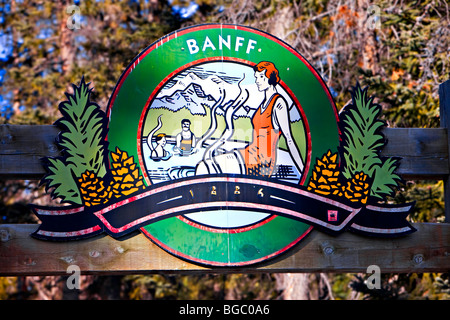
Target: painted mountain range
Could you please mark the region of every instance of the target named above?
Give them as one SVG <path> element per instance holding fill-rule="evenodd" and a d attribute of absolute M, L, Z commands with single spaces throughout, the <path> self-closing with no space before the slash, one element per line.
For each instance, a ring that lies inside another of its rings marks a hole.
<path fill-rule="evenodd" d="M 239 83 L 231 83 L 215 75 L 209 76 L 205 78 L 200 77 L 191 71 L 183 78 L 170 87 L 165 86 L 151 104 L 150 108 L 155 109 L 163 108 L 175 112 L 185 108 L 189 110 L 192 115 L 207 115 L 205 107 L 211 108 L 215 103 L 223 98 L 222 104 L 216 113 L 223 115 L 225 110 L 229 106 L 237 99 L 241 92 L 241 89 L 248 92 L 249 98 L 234 114 L 234 118 L 243 117 L 252 117 L 253 113 L 259 106 L 263 100 L 264 96 L 262 92 L 259 92 L 255 84 L 247 84 L 239 86 Z M 300 120 L 300 115 L 297 109 L 292 107 L 292 100 L 283 89 L 281 93 L 291 106 L 290 117 L 291 123 Z"/>

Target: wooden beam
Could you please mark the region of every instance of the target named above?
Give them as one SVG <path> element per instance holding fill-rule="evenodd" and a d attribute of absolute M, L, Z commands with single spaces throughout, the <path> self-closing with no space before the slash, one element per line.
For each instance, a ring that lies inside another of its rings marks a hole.
<path fill-rule="evenodd" d="M 57 146 L 54 142 L 60 130 L 56 126 L 46 125 L 0 125 L 0 178 L 7 179 L 22 179 L 39 180 L 44 176 L 45 172 L 41 159 L 47 156 L 58 156 L 60 153 Z"/>
<path fill-rule="evenodd" d="M 439 85 L 440 110 L 440 121 L 441 127 L 448 129 L 450 128 L 450 79 L 445 82 Z M 444 190 L 445 212 L 446 222 L 450 224 L 450 177 L 448 174 L 444 179 Z M 447 145 L 450 149 L 450 140 L 447 140 Z M 450 163 L 447 163 L 447 166 L 450 166 Z"/>
<path fill-rule="evenodd" d="M 49 275 L 64 275 L 69 265 L 77 265 L 83 274 L 98 274 L 102 275 L 152 273 L 247 273 L 270 272 L 334 272 L 338 273 L 355 272 L 366 272 L 370 264 L 379 266 L 382 273 L 425 272 L 441 272 L 450 270 L 450 224 L 415 223 L 416 232 L 403 237 L 391 239 L 370 238 L 356 235 L 348 232 L 336 237 L 314 230 L 300 243 L 282 256 L 255 267 L 235 268 L 217 268 L 209 269 L 178 259 L 156 246 L 141 233 L 126 238 L 120 241 L 105 235 L 81 241 L 61 242 L 52 242 L 37 240 L 29 236 L 38 226 L 21 224 L 0 225 L 0 276 Z"/>
<path fill-rule="evenodd" d="M 450 174 L 448 162 L 449 160 L 447 130 L 439 128 L 384 128 L 383 133 L 388 142 L 381 153 L 384 156 L 401 158 L 398 172 L 405 180 L 409 179 L 413 180 L 428 179 L 442 179 Z"/>
<path fill-rule="evenodd" d="M 447 128 L 424 129 L 420 128 L 386 128 L 382 131 L 389 142 L 384 149 L 382 155 L 402 158 L 399 173 L 406 179 L 443 179 L 449 175 L 449 166 Z M 0 178 L 6 179 L 10 178 L 17 179 L 41 179 L 45 173 L 41 160 L 45 156 L 58 156 L 60 152 L 54 142 L 59 131 L 57 127 L 48 125 L 43 126 L 17 125 L 0 125 Z"/>

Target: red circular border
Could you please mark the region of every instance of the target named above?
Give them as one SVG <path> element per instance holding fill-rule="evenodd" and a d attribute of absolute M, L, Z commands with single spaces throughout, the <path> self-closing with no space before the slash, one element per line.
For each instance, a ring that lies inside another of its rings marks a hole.
<path fill-rule="evenodd" d="M 162 80 L 155 88 L 147 100 L 140 117 L 137 135 L 137 151 L 139 164 L 141 168 L 146 168 L 142 154 L 141 143 L 143 127 L 149 106 L 162 87 L 173 77 L 184 70 L 194 66 L 208 62 L 213 62 L 228 61 L 240 63 L 251 67 L 257 64 L 240 58 L 226 57 L 219 56 L 201 59 L 191 62 L 173 71 Z M 206 226 L 188 219 L 179 217 L 182 221 L 198 229 L 206 230 L 219 233 L 238 233 L 253 229 L 272 220 L 276 215 L 270 215 L 270 216 L 253 224 L 244 227 L 232 228 L 217 228 L 210 226 Z M 293 100 L 296 107 L 300 113 L 305 127 L 307 142 L 307 156 L 304 173 L 308 173 L 311 160 L 311 136 L 308 122 L 300 103 L 297 98 L 286 84 L 281 79 L 279 84 L 280 84 Z M 145 180 L 149 186 L 151 182 L 147 174 L 146 170 L 141 170 Z M 302 186 L 308 174 L 303 174 L 299 184 Z"/>
<path fill-rule="evenodd" d="M 153 91 L 149 97 L 144 107 L 140 117 L 137 135 L 137 151 L 139 159 L 138 160 L 141 168 L 145 168 L 144 160 L 142 156 L 141 142 L 142 136 L 142 130 L 148 109 L 150 104 L 163 86 L 174 76 L 184 70 L 196 65 L 202 64 L 206 62 L 213 62 L 228 61 L 241 63 L 250 66 L 256 65 L 255 63 L 242 59 L 230 57 L 225 57 L 220 56 L 216 57 L 211 57 L 194 61 L 187 64 L 175 70 L 163 79 Z M 309 172 L 309 170 L 311 159 L 311 137 L 310 130 L 306 115 L 305 115 L 300 103 L 297 98 L 286 84 L 281 80 L 279 84 L 288 92 L 289 96 L 293 99 L 294 103 L 301 115 L 301 117 L 304 123 L 307 139 L 307 158 L 305 163 L 304 172 L 305 173 Z M 147 185 L 151 185 L 151 182 L 147 174 L 148 173 L 141 170 Z M 303 174 L 299 184 L 303 185 L 308 174 Z"/>
<path fill-rule="evenodd" d="M 153 43 L 138 55 L 130 64 L 122 75 L 114 88 L 110 99 L 108 103 L 106 113 L 109 121 L 111 117 L 111 112 L 113 105 L 122 85 L 127 77 L 140 61 L 146 57 L 151 52 L 165 43 L 182 35 L 200 30 L 222 28 L 240 30 L 253 33 L 267 38 L 275 42 L 288 50 L 304 63 L 319 82 L 326 94 L 333 108 L 337 122 L 339 122 L 339 117 L 335 103 L 328 88 L 319 74 L 302 55 L 293 48 L 281 40 L 265 32 L 249 27 L 237 25 L 217 24 L 204 24 L 183 29 L 173 32 Z M 186 255 L 171 248 L 166 246 L 147 232 L 144 228 L 139 228 L 143 233 L 156 244 L 165 250 L 179 257 L 195 262 L 207 265 L 216 266 L 244 266 L 260 262 L 274 257 L 284 252 L 295 245 L 307 235 L 311 232 L 314 226 L 310 226 L 306 231 L 295 240 L 283 248 L 269 255 L 256 260 L 237 263 L 221 263 L 210 261 L 206 261 Z M 309 168 L 311 155 L 311 140 L 309 127 L 307 121 L 305 128 L 307 130 L 308 138 L 308 158 L 307 165 L 304 172 L 309 172 Z M 154 95 L 168 78 L 174 76 L 175 70 L 160 83 L 149 98 L 144 109 L 145 111 Z M 290 89 L 283 86 L 288 92 L 298 107 L 300 104 L 295 96 Z M 139 164 L 142 165 L 140 140 L 137 141 Z M 141 115 L 138 131 L 138 140 L 141 138 L 143 116 Z M 299 184 L 303 184 L 307 174 L 304 174 Z M 304 120 L 303 108 L 299 108 Z M 224 60 L 223 57 L 217 57 L 217 61 Z M 178 69 L 183 69 L 188 68 L 188 64 Z M 190 64 L 199 64 L 198 60 Z M 251 65 L 254 64 L 247 61 L 246 64 Z M 147 184 L 150 180 L 145 176 Z M 215 58 L 208 58 L 214 60 Z"/>

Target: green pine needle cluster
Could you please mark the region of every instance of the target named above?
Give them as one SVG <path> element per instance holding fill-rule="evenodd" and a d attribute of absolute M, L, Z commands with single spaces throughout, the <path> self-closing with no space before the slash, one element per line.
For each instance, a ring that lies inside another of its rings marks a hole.
<path fill-rule="evenodd" d="M 73 85 L 74 94 L 66 94 L 68 100 L 60 103 L 59 109 L 63 116 L 55 124 L 61 127 L 62 129 L 57 141 L 58 146 L 62 148 L 63 156 L 56 158 L 47 158 L 47 169 L 48 173 L 43 180 L 47 189 L 53 189 L 52 196 L 61 198 L 65 202 L 69 202 L 75 204 L 82 204 L 81 196 L 77 184 L 76 179 L 87 170 L 94 173 L 99 177 L 103 177 L 107 172 L 105 161 L 106 143 L 105 139 L 106 131 L 106 117 L 97 104 L 90 102 L 89 97 L 92 89 L 89 89 L 89 84 L 85 83 L 83 77 L 79 86 Z"/>
<path fill-rule="evenodd" d="M 370 195 L 378 200 L 383 200 L 386 196 L 391 195 L 394 189 L 402 179 L 395 172 L 399 165 L 398 159 L 381 157 L 380 153 L 385 143 L 383 135 L 380 133 L 380 129 L 385 126 L 384 122 L 377 118 L 381 112 L 381 106 L 373 102 L 373 97 L 368 97 L 367 88 L 363 89 L 358 84 L 354 89 L 352 93 L 352 104 L 345 107 L 343 115 L 341 117 L 343 124 L 343 156 L 345 164 L 343 170 L 343 174 L 345 178 L 349 179 L 355 174 L 359 172 L 363 172 L 369 176 L 372 180 Z"/>

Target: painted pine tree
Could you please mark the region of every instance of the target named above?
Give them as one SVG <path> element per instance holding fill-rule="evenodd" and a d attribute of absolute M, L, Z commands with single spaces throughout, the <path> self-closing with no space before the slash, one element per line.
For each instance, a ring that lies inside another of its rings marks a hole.
<path fill-rule="evenodd" d="M 397 158 L 385 158 L 380 156 L 380 152 L 385 144 L 384 138 L 380 131 L 386 124 L 377 118 L 381 112 L 381 105 L 373 103 L 373 97 L 368 97 L 367 88 L 362 89 L 358 83 L 353 89 L 352 94 L 352 103 L 345 107 L 343 114 L 341 114 L 343 139 L 342 150 L 344 165 L 342 169 L 343 176 L 351 182 L 356 175 L 363 173 L 371 179 L 370 196 L 380 200 L 391 194 L 401 179 L 395 172 L 399 164 Z M 349 185 L 346 189 L 351 190 L 353 185 Z"/>
<path fill-rule="evenodd" d="M 107 172 L 105 161 L 107 153 L 107 143 L 105 139 L 106 133 L 106 117 L 98 105 L 90 101 L 89 97 L 92 90 L 82 77 L 82 79 L 79 86 L 73 85 L 74 94 L 66 94 L 68 100 L 60 103 L 59 109 L 63 116 L 55 124 L 63 129 L 58 137 L 57 143 L 62 149 L 62 156 L 57 158 L 47 158 L 47 170 L 49 173 L 44 177 L 43 181 L 48 189 L 52 188 L 52 197 L 59 197 L 65 202 L 69 202 L 75 204 L 82 204 L 83 202 L 75 177 L 80 177 L 87 171 L 94 174 L 99 178 L 103 178 Z"/>
<path fill-rule="evenodd" d="M 90 101 L 89 96 L 92 91 L 82 78 L 79 86 L 73 86 L 74 94 L 66 94 L 68 100 L 60 103 L 59 109 L 63 116 L 56 123 L 62 130 L 56 142 L 62 150 L 62 156 L 55 158 L 46 158 L 46 166 L 48 174 L 42 179 L 47 189 L 53 189 L 51 193 L 53 198 L 59 198 L 64 202 L 90 207 L 107 203 L 112 199 L 118 199 L 129 195 L 145 188 L 143 178 L 138 169 L 133 157 L 116 147 L 116 152 L 111 152 L 111 170 L 106 162 L 108 155 L 106 138 L 107 128 L 107 120 L 105 114 L 98 105 Z"/>

